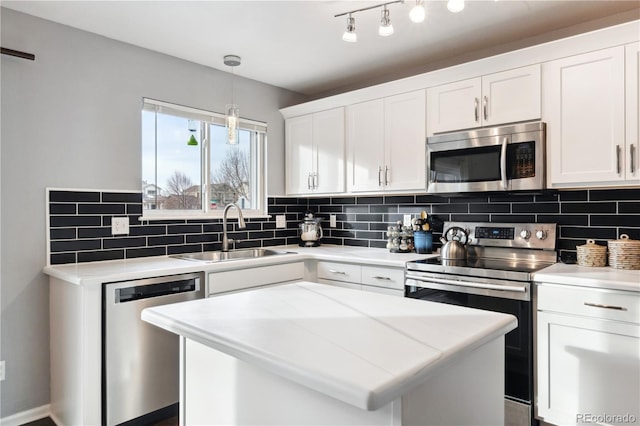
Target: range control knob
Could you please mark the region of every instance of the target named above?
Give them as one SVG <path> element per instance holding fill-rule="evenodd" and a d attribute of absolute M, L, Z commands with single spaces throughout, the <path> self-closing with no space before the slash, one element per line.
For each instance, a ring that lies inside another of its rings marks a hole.
<path fill-rule="evenodd" d="M 536 234 L 537 239 L 542 240 L 546 239 L 547 235 L 547 232 L 543 230 L 538 230 L 537 229 Z"/>
<path fill-rule="evenodd" d="M 520 237 L 526 240 L 530 238 L 531 234 L 530 230 L 524 229 L 520 232 Z"/>

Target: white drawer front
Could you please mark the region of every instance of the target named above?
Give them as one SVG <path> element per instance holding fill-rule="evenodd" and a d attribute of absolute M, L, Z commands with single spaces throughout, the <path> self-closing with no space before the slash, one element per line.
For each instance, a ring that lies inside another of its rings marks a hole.
<path fill-rule="evenodd" d="M 335 262 L 331 262 L 319 261 L 317 264 L 317 275 L 319 279 L 325 279 L 339 281 L 343 281 L 355 283 L 361 283 L 361 266 L 357 265 Z"/>
<path fill-rule="evenodd" d="M 399 290 L 404 290 L 404 270 L 402 269 L 377 267 L 366 266 L 362 266 L 362 284 Z"/>
<path fill-rule="evenodd" d="M 384 294 L 401 297 L 404 297 L 404 290 L 400 290 L 391 288 L 380 287 L 376 286 L 362 285 L 362 290 L 371 292 Z"/>
<path fill-rule="evenodd" d="M 239 269 L 219 272 L 215 272 L 208 274 L 208 295 L 213 294 L 272 284 L 283 282 L 302 280 L 304 277 L 304 262 L 298 262 L 294 263 L 284 264 L 244 269 Z"/>
<path fill-rule="evenodd" d="M 640 323 L 640 293 L 626 292 L 611 290 L 564 286 L 547 284 L 538 285 L 538 310 L 559 312 L 605 319 L 609 319 L 634 323 Z"/>

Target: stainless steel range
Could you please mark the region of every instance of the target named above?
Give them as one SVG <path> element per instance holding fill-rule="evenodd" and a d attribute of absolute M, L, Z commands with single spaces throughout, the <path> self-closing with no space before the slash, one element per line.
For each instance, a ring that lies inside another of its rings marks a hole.
<path fill-rule="evenodd" d="M 533 273 L 556 262 L 556 224 L 542 223 L 492 223 L 444 222 L 444 235 L 466 245 L 466 259 L 446 260 L 436 257 L 407 263 L 405 275 L 405 293 L 407 297 L 513 314 L 518 320 L 518 327 L 506 335 L 505 378 L 505 425 L 532 425 L 537 424 L 533 414 L 533 320 L 531 290 Z"/>

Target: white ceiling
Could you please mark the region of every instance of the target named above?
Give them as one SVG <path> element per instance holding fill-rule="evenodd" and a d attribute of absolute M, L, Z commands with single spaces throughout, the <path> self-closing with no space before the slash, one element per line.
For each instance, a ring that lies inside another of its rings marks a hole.
<path fill-rule="evenodd" d="M 383 3 L 359 0 L 337 1 L 237 1 L 1 1 L 2 6 L 221 70 L 232 71 L 223 64 L 223 55 L 234 54 L 242 57 L 242 64 L 233 70 L 236 74 L 314 97 L 359 87 L 429 70 L 458 58 L 472 58 L 541 40 L 547 41 L 540 35 L 552 33 L 563 35 L 561 29 L 596 20 L 590 25 L 608 25 L 612 19 L 626 21 L 640 18 L 640 0 L 612 1 L 551 1 L 467 0 L 465 9 L 457 14 L 448 12 L 445 1 L 426 0 L 427 18 L 422 24 L 412 23 L 407 16 L 415 1 L 411 0 L 388 6 L 395 35 L 384 38 L 377 35 L 380 8 L 355 14 L 358 43 L 346 43 L 340 38 L 346 27 L 346 17 L 334 18 L 335 14 Z"/>

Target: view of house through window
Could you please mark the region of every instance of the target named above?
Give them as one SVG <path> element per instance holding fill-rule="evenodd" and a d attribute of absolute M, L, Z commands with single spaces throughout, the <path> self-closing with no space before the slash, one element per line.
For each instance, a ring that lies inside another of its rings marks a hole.
<path fill-rule="evenodd" d="M 227 133 L 222 115 L 164 103 L 156 101 L 145 100 L 142 116 L 142 184 L 144 217 L 216 216 L 220 215 L 224 206 L 230 203 L 237 203 L 246 213 L 265 214 L 264 143 L 266 127 L 261 123 L 241 122 L 236 145 L 230 145 L 227 141 Z"/>

